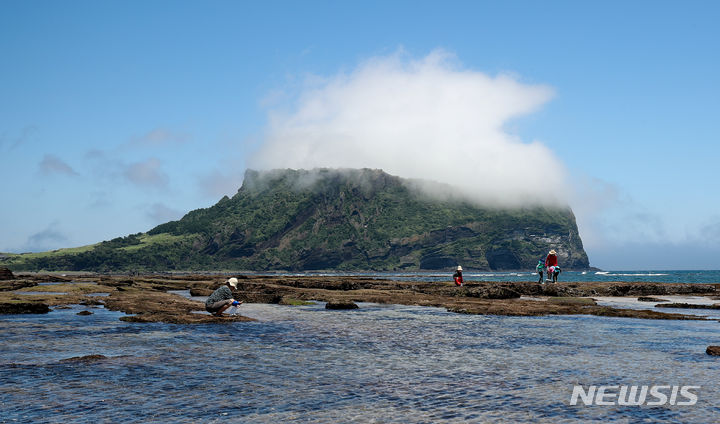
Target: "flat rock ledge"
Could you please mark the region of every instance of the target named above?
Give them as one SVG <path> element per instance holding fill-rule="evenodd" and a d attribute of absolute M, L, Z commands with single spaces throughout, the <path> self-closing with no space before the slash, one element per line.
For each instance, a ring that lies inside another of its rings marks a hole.
<path fill-rule="evenodd" d="M 651 310 L 623 309 L 597 305 L 592 297 L 607 296 L 659 297 L 675 295 L 695 295 L 711 299 L 720 295 L 720 284 L 633 282 L 635 283 L 610 282 L 562 283 L 541 285 L 533 282 L 468 282 L 462 287 L 456 287 L 453 282 L 401 281 L 364 277 L 254 275 L 250 277 L 238 275 L 239 283 L 233 294 L 234 298 L 249 303 L 283 304 L 298 305 L 310 302 L 326 302 L 326 309 L 354 309 L 358 307 L 355 302 L 410 305 L 444 308 L 452 312 L 489 315 L 526 316 L 561 315 L 589 315 L 648 319 L 707 320 L 707 316 L 672 313 L 655 308 Z M 71 276 L 26 274 L 16 275 L 16 280 L 0 281 L 0 305 L 8 313 L 41 313 L 42 304 L 55 308 L 65 305 L 91 305 L 102 303 L 108 310 L 124 312 L 123 321 L 142 323 L 159 322 L 179 324 L 233 323 L 254 320 L 248 317 L 236 316 L 216 317 L 206 313 L 202 302 L 177 293 L 188 289 L 195 296 L 207 295 L 222 285 L 227 278 L 227 274 L 203 274 L 165 273 L 138 275 L 75 274 Z M 61 282 L 71 278 L 73 283 L 62 286 L 67 295 L 38 294 L 32 297 L 34 305 L 22 306 L 18 303 L 31 303 L 15 292 L 21 286 L 32 286 L 44 282 Z M 107 297 L 92 297 L 93 293 L 108 293 Z"/>
<path fill-rule="evenodd" d="M 706 352 L 708 355 L 715 356 L 720 356 L 720 346 L 712 346 L 712 345 L 707 347 Z"/>

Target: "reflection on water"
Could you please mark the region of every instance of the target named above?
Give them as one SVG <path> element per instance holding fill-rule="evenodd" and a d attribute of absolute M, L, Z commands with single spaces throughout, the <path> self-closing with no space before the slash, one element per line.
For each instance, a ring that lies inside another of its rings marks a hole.
<path fill-rule="evenodd" d="M 43 316 L 0 316 L 0 401 L 3 420 L 58 422 L 226 422 L 249 423 L 308 422 L 422 422 L 601 422 L 605 420 L 663 422 L 711 422 L 720 412 L 716 382 L 720 361 L 703 353 L 708 344 L 720 344 L 717 322 L 656 321 L 591 317 L 502 317 L 453 314 L 434 308 L 364 304 L 355 311 L 326 311 L 323 304 L 295 307 L 247 303 L 241 307 L 242 314 L 256 318 L 259 322 L 203 325 L 135 324 L 118 321 L 121 314 L 100 309 L 92 316 L 77 317 L 77 309 L 55 311 Z M 697 406 L 640 407 L 636 406 L 568 406 L 573 384 L 632 384 L 701 385 Z M 109 359 L 88 363 L 58 362 L 65 358 L 101 353 Z"/>

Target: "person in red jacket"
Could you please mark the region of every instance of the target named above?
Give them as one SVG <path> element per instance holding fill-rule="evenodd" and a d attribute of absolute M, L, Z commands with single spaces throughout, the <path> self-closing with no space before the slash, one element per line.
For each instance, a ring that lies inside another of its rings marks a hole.
<path fill-rule="evenodd" d="M 462 273 L 462 267 L 458 266 L 453 276 L 456 285 L 461 287 L 464 283 Z"/>
<path fill-rule="evenodd" d="M 557 255 L 555 249 L 549 251 L 545 261 L 545 267 L 547 271 L 547 275 L 552 278 L 552 282 L 557 282 L 557 275 L 560 272 L 555 272 L 558 265 Z"/>

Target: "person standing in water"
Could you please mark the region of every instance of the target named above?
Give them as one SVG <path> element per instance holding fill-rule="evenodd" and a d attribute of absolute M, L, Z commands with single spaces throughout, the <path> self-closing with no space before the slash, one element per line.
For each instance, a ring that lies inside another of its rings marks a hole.
<path fill-rule="evenodd" d="M 237 306 L 242 303 L 234 299 L 230 288 L 237 289 L 238 280 L 234 277 L 227 279 L 225 284 L 213 292 L 208 298 L 205 303 L 206 311 L 216 316 L 222 316 L 222 313 L 231 306 Z"/>
<path fill-rule="evenodd" d="M 545 260 L 545 264 L 546 272 L 548 279 L 555 283 L 557 279 L 557 274 L 559 274 L 559 270 L 555 272 L 558 265 L 558 261 L 555 249 L 553 249 L 549 251 L 549 252 Z"/>
<path fill-rule="evenodd" d="M 462 287 L 464 282 L 463 280 L 462 271 L 462 267 L 458 266 L 453 276 L 456 286 Z"/>

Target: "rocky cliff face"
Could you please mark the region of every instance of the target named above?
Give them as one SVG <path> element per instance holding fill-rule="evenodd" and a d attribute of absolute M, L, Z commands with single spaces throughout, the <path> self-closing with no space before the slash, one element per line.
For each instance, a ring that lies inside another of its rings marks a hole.
<path fill-rule="evenodd" d="M 15 278 L 13 274 L 10 269 L 4 267 L 0 267 L 0 280 L 11 280 Z"/>
<path fill-rule="evenodd" d="M 463 201 L 440 201 L 427 197 L 406 181 L 377 170 L 338 170 L 247 172 L 242 188 L 232 199 L 224 199 L 212 208 L 191 213 L 180 221 L 155 228 L 154 233 L 168 232 L 181 234 L 199 226 L 205 231 L 192 247 L 199 253 L 212 256 L 215 261 L 243 269 L 279 269 L 302 270 L 338 269 L 396 270 L 447 269 L 461 264 L 464 268 L 486 270 L 529 270 L 552 248 L 558 251 L 560 262 L 566 269 L 584 269 L 590 267 L 572 213 L 569 209 L 550 210 L 542 208 L 507 210 L 481 208 Z"/>
<path fill-rule="evenodd" d="M 49 255 L 7 265 L 19 269 L 110 271 L 217 270 L 222 269 L 261 271 L 266 270 L 447 270 L 461 264 L 466 269 L 489 270 L 534 270 L 538 260 L 543 259 L 550 249 L 556 249 L 563 269 L 587 269 L 589 265 L 572 212 L 569 208 L 555 209 L 542 208 L 506 209 L 485 208 L 447 195 L 441 200 L 429 197 L 419 190 L 417 183 L 392 176 L 380 170 L 319 170 L 247 171 L 242 187 L 232 198 L 225 197 L 212 207 L 192 211 L 179 220 L 160 225 L 150 231 L 103 242 L 81 253 Z M 453 189 L 439 186 L 448 195 Z"/>

